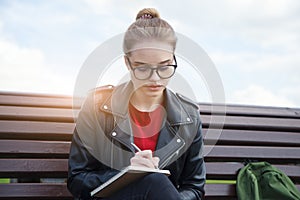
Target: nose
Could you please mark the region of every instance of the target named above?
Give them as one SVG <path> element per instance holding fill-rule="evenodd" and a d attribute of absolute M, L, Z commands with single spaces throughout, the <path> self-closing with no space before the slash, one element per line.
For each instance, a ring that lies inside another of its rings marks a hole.
<path fill-rule="evenodd" d="M 153 70 L 151 75 L 149 79 L 149 81 L 154 81 L 152 82 L 160 80 L 160 76 L 159 78 L 158 74 L 156 70 Z"/>

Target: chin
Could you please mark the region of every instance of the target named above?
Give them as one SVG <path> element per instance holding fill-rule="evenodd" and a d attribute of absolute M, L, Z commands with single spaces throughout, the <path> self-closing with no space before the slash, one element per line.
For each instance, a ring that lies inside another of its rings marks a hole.
<path fill-rule="evenodd" d="M 152 97 L 158 97 L 162 95 L 163 95 L 164 87 L 163 89 L 155 91 L 151 91 L 147 90 L 148 91 L 144 91 L 145 96 Z"/>

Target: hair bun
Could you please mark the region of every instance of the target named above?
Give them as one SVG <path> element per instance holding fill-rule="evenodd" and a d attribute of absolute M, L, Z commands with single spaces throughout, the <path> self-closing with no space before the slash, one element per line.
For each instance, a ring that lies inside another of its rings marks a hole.
<path fill-rule="evenodd" d="M 145 19 L 160 18 L 159 12 L 156 9 L 152 8 L 145 8 L 140 11 L 139 12 L 136 17 L 136 20 L 141 19 Z"/>

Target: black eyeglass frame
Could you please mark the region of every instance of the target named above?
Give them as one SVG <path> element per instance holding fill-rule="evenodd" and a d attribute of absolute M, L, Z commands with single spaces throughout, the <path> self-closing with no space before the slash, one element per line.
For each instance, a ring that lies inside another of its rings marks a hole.
<path fill-rule="evenodd" d="M 139 68 L 140 67 L 133 68 L 131 64 L 130 60 L 127 55 L 126 58 L 130 67 L 133 72 L 134 75 L 136 79 L 141 80 L 146 80 L 150 78 L 153 74 L 154 69 L 155 70 L 157 75 L 162 79 L 167 79 L 173 76 L 175 73 L 177 66 L 177 61 L 175 56 L 173 53 L 173 57 L 175 64 L 170 65 L 166 65 L 155 67 L 156 68 L 149 67 L 151 70 L 151 72 L 149 76 L 145 78 L 141 79 L 136 76 L 135 71 L 135 70 Z M 158 69 L 163 67 L 167 67 L 165 66 L 170 66 L 174 67 L 174 71 L 170 76 L 166 77 L 160 77 L 162 76 L 158 73 Z"/>

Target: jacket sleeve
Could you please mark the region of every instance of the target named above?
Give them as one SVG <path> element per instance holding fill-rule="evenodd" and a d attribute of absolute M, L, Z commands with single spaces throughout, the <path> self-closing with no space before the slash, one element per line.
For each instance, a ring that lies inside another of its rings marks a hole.
<path fill-rule="evenodd" d="M 85 144 L 81 140 L 80 134 L 86 134 L 92 136 L 95 131 L 96 115 L 93 113 L 95 112 L 94 105 L 92 97 L 88 97 L 83 106 L 79 114 L 73 136 L 70 150 L 68 166 L 68 175 L 67 186 L 69 190 L 73 196 L 82 199 L 90 199 L 90 192 L 98 186 L 100 185 L 118 172 L 112 169 L 101 163 L 101 162 L 91 155 L 87 148 L 90 148 Z"/>
<path fill-rule="evenodd" d="M 184 168 L 181 177 L 181 181 L 179 191 L 182 200 L 199 200 L 204 198 L 204 188 L 206 177 L 206 172 L 203 155 L 203 140 L 201 128 L 201 122 L 199 118 L 198 128 L 197 129 L 197 134 L 193 142 L 188 150 L 187 156 Z"/>
<path fill-rule="evenodd" d="M 69 169 L 67 185 L 69 190 L 73 196 L 82 199 L 90 199 L 90 192 L 97 187 L 106 181 L 110 177 L 111 177 L 118 172 L 107 167 L 102 164 L 89 153 L 81 142 L 76 129 L 75 130 L 73 136 L 70 152 L 69 159 Z"/>

